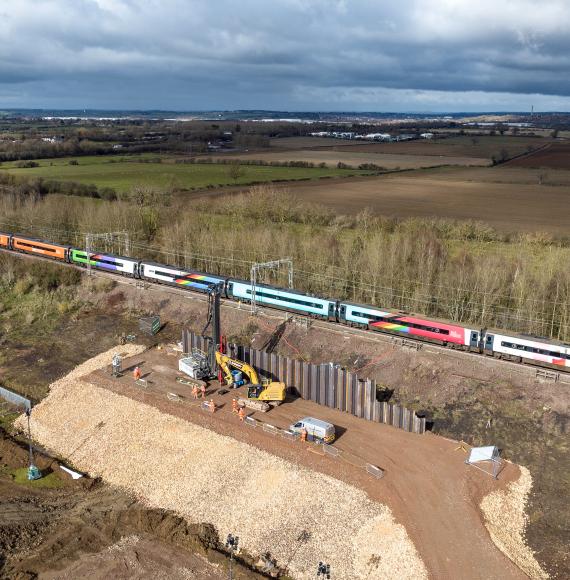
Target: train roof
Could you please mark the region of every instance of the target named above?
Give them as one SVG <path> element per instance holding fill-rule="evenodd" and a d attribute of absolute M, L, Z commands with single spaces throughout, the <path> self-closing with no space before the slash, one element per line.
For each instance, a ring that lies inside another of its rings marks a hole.
<path fill-rule="evenodd" d="M 66 244 L 58 243 L 27 235 L 17 234 L 7 234 L 12 236 L 15 238 L 23 239 L 29 241 L 41 242 L 47 245 L 60 247 L 68 249 L 72 247 L 70 244 Z"/>
<path fill-rule="evenodd" d="M 204 275 L 209 277 L 218 278 L 225 281 L 229 277 L 203 272 L 198 270 L 185 268 L 178 266 L 171 265 L 147 260 L 139 260 L 141 264 L 146 265 L 161 267 L 169 268 L 175 270 L 191 273 L 196 273 Z"/>

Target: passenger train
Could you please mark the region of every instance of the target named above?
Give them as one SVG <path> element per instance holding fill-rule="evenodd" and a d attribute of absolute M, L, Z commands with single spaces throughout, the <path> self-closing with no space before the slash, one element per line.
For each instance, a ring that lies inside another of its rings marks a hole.
<path fill-rule="evenodd" d="M 444 321 L 414 316 L 407 313 L 344 301 L 327 299 L 265 284 L 256 284 L 255 299 L 258 304 L 265 306 L 355 327 L 436 343 L 444 346 L 474 352 L 502 359 L 544 366 L 570 372 L 570 345 L 555 340 L 497 330 L 473 328 Z M 15 234 L 0 232 L 0 249 L 25 253 L 82 266 L 113 272 L 122 275 L 178 287 L 191 291 L 206 293 L 215 284 L 222 284 L 224 298 L 250 303 L 252 296 L 251 282 L 209 274 L 122 256 L 99 253 L 88 253 L 84 250 Z"/>

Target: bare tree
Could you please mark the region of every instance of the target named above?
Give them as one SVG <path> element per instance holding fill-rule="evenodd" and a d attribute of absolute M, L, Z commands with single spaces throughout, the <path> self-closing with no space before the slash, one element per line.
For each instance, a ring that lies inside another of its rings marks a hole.
<path fill-rule="evenodd" d="M 227 172 L 229 177 L 235 182 L 245 173 L 238 159 L 236 161 L 230 164 Z"/>

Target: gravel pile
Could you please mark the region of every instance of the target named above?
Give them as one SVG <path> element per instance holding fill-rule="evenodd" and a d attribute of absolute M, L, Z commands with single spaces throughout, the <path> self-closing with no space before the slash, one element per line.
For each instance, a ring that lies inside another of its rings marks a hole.
<path fill-rule="evenodd" d="M 427 578 L 427 572 L 404 528 L 395 522 L 388 508 L 370 500 L 363 491 L 335 479 L 298 466 L 246 444 L 160 412 L 152 407 L 77 380 L 81 375 L 109 363 L 113 350 L 89 361 L 50 387 L 50 395 L 32 411 L 32 436 L 43 445 L 69 460 L 77 468 L 128 490 L 149 506 L 173 510 L 192 521 L 213 523 L 223 539 L 230 532 L 239 536 L 240 546 L 255 556 L 269 552 L 281 566 L 287 565 L 295 578 L 314 578 L 318 561 L 330 563 L 333 577 L 338 579 L 381 578 L 401 580 Z M 308 540 L 299 543 L 298 539 L 303 530 L 309 533 Z"/>
<path fill-rule="evenodd" d="M 532 478 L 527 468 L 520 466 L 521 474 L 518 480 L 509 484 L 506 489 L 493 492 L 486 496 L 480 504 L 485 518 L 485 524 L 494 543 L 504 553 L 532 579 L 546 579 L 550 576 L 542 569 L 534 557 L 533 551 L 525 544 L 525 532 L 528 520 L 525 510 L 532 485 Z"/>

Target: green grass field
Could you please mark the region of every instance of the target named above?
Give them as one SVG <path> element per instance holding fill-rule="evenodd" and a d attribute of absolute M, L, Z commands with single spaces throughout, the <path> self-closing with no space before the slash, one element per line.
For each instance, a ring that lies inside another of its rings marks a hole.
<path fill-rule="evenodd" d="M 152 186 L 177 190 L 191 190 L 204 188 L 210 186 L 245 185 L 253 183 L 362 175 L 371 173 L 359 170 L 328 168 L 310 168 L 255 166 L 240 166 L 240 175 L 235 180 L 230 174 L 230 166 L 217 164 L 176 164 L 172 157 L 162 157 L 162 162 L 141 162 L 142 156 L 91 156 L 85 157 L 37 160 L 39 167 L 31 168 L 18 168 L 14 162 L 1 164 L 0 170 L 19 176 L 34 177 L 91 184 L 101 187 L 113 187 L 117 192 L 128 191 L 132 186 L 139 185 Z M 70 159 L 75 159 L 79 165 L 69 165 Z M 147 155 L 143 157 L 157 159 L 157 155 Z"/>

